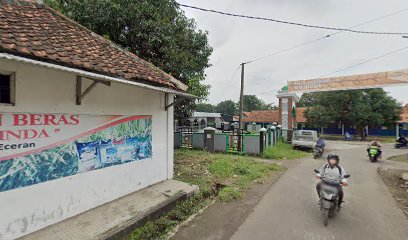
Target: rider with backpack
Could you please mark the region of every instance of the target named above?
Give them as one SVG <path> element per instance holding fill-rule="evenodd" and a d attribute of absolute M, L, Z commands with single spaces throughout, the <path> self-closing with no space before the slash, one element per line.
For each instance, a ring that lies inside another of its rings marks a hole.
<path fill-rule="evenodd" d="M 327 159 L 328 163 L 325 164 L 319 168 L 319 173 L 317 174 L 317 178 L 322 179 L 325 183 L 326 184 L 338 187 L 339 192 L 339 196 L 338 209 L 339 210 L 344 196 L 342 186 L 346 186 L 347 184 L 347 180 L 344 176 L 347 174 L 345 170 L 339 164 L 340 159 L 338 155 L 332 153 L 328 155 Z M 320 181 L 316 186 L 317 193 L 318 193 L 320 199 L 320 193 L 322 182 Z"/>

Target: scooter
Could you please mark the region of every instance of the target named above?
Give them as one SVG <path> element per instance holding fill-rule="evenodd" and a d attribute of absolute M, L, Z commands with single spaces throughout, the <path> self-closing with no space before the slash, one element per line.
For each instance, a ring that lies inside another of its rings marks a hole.
<path fill-rule="evenodd" d="M 339 192 L 338 187 L 336 184 L 331 184 L 327 183 L 324 179 L 321 179 L 322 183 L 320 193 L 320 199 L 319 201 L 320 209 L 322 213 L 324 226 L 328 226 L 328 219 L 334 217 L 338 209 L 339 194 L 337 193 Z M 345 178 L 349 178 L 351 176 L 347 174 L 343 177 Z M 315 173 L 319 173 L 319 171 L 314 169 Z M 340 181 L 338 184 L 341 185 Z"/>
<path fill-rule="evenodd" d="M 324 149 L 320 148 L 322 147 L 319 147 L 316 145 L 313 150 L 313 155 L 315 160 L 316 159 L 321 158 L 324 152 Z"/>
<path fill-rule="evenodd" d="M 378 158 L 380 154 L 380 151 L 378 147 L 376 146 L 371 146 L 368 151 L 369 160 L 372 162 L 377 162 Z"/>

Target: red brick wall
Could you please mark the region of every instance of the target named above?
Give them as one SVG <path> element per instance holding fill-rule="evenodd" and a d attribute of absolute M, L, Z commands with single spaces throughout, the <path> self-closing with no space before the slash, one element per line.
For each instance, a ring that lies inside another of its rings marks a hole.
<path fill-rule="evenodd" d="M 283 99 L 279 98 L 279 119 L 278 124 L 282 124 L 282 100 Z"/>
<path fill-rule="evenodd" d="M 292 114 L 292 105 L 293 101 L 292 98 L 289 98 L 288 101 L 288 129 L 292 129 L 292 123 L 293 119 Z"/>

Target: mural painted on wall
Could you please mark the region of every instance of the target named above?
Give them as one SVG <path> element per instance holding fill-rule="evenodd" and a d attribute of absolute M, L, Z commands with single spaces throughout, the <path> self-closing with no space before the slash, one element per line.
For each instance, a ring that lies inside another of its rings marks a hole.
<path fill-rule="evenodd" d="M 59 114 L 0 113 L 0 192 L 36 184 L 81 173 L 139 160 L 150 159 L 152 155 L 152 116 L 106 116 Z"/>

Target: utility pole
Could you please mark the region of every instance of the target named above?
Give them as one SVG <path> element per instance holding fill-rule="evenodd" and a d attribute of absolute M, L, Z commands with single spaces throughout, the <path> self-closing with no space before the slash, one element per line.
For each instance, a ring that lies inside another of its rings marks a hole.
<path fill-rule="evenodd" d="M 244 99 L 243 101 L 244 93 L 244 67 L 246 63 L 242 63 L 241 66 L 241 82 L 240 99 L 240 106 L 239 123 L 239 131 L 240 131 L 239 135 L 241 135 L 243 128 L 243 107 Z M 238 145 L 240 150 L 242 150 L 242 136 L 239 136 L 238 141 Z"/>

